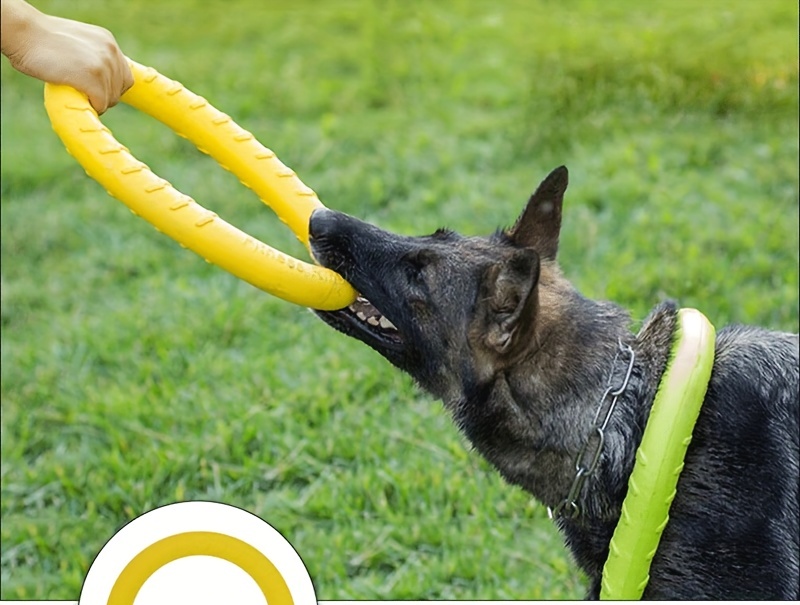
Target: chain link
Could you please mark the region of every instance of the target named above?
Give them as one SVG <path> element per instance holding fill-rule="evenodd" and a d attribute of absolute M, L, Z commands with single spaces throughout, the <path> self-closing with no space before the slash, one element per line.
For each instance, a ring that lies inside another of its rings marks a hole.
<path fill-rule="evenodd" d="M 606 389 L 602 396 L 593 421 L 593 428 L 587 440 L 578 452 L 575 462 L 575 469 L 576 473 L 566 498 L 558 504 L 554 510 L 548 507 L 549 518 L 560 517 L 572 519 L 576 518 L 582 513 L 578 502 L 583 487 L 587 479 L 593 475 L 599 463 L 602 454 L 605 438 L 605 431 L 620 396 L 627 388 L 632 372 L 635 356 L 633 349 L 619 339 L 618 346 L 609 376 Z M 628 359 L 628 365 L 624 378 L 619 387 L 615 389 L 612 384 L 614 372 L 621 355 L 626 355 Z"/>

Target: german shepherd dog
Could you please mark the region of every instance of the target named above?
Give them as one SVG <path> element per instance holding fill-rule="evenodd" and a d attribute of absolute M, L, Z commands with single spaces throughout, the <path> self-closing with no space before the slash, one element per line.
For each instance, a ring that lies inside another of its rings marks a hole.
<path fill-rule="evenodd" d="M 630 378 L 608 422 L 598 465 L 566 513 L 554 516 L 577 563 L 590 578 L 588 598 L 598 598 L 603 569 L 649 411 L 670 354 L 678 308 L 668 301 L 654 307 L 638 333 L 632 333 L 630 315 L 613 303 L 586 299 L 565 279 L 556 262 L 567 170 L 560 166 L 540 184 L 514 226 L 485 237 L 466 237 L 445 229 L 423 237 L 398 236 L 328 208 L 315 211 L 310 220 L 311 247 L 318 262 L 342 275 L 362 294 L 349 308 L 317 315 L 336 329 L 365 343 L 415 379 L 420 386 L 442 401 L 470 442 L 510 483 L 520 486 L 557 512 L 574 483 L 576 458 L 591 434 L 605 387 L 630 371 Z M 731 325 L 718 331 L 713 371 L 658 550 L 652 562 L 644 599 L 797 599 L 800 594 L 799 480 L 800 431 L 798 335 Z M 632 369 L 616 355 L 622 345 L 636 352 Z"/>

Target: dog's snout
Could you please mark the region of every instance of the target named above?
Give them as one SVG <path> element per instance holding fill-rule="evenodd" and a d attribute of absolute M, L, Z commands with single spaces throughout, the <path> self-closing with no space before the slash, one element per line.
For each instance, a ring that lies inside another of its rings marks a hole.
<path fill-rule="evenodd" d="M 332 233 L 336 226 L 338 213 L 327 208 L 319 208 L 312 212 L 309 222 L 309 234 L 311 238 L 319 238 L 328 236 Z"/>

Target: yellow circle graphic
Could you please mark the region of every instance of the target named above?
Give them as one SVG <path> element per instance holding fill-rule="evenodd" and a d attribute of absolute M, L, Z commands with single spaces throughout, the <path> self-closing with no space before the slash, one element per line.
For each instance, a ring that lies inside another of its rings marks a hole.
<path fill-rule="evenodd" d="M 268 558 L 252 546 L 234 537 L 214 532 L 195 531 L 182 533 L 164 538 L 144 549 L 129 562 L 115 582 L 108 599 L 108 605 L 133 605 L 136 597 L 143 585 L 158 569 L 171 562 L 184 557 L 200 555 L 212 556 L 228 561 L 242 569 L 255 581 L 269 605 L 294 605 L 290 591 L 283 577 Z"/>
<path fill-rule="evenodd" d="M 240 508 L 216 502 L 191 501 L 165 505 L 145 513 L 126 524 L 106 542 L 90 566 L 81 591 L 79 605 L 131 605 L 149 603 L 169 603 L 184 599 L 197 605 L 208 605 L 219 602 L 277 605 L 304 605 L 317 602 L 313 584 L 304 563 L 295 549 L 283 535 L 261 518 Z"/>

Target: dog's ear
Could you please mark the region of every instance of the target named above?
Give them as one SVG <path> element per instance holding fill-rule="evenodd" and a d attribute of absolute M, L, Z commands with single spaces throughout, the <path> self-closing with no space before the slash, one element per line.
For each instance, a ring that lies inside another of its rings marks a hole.
<path fill-rule="evenodd" d="M 515 224 L 507 233 L 510 238 L 517 246 L 534 248 L 543 259 L 555 260 L 557 252 L 561 221 L 563 197 L 568 185 L 568 169 L 564 166 L 560 166 L 551 172 L 542 182 L 530 198 L 525 209 Z"/>
<path fill-rule="evenodd" d="M 481 326 L 476 326 L 486 346 L 500 354 L 506 354 L 512 352 L 518 342 L 525 339 L 529 328 L 534 321 L 536 300 L 535 294 L 539 276 L 540 263 L 538 254 L 531 248 L 514 249 L 508 258 L 491 266 L 484 275 L 481 291 L 480 309 L 478 316 L 482 318 Z"/>

